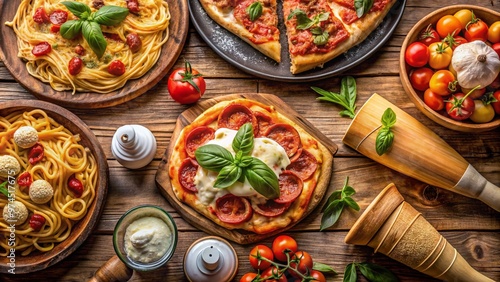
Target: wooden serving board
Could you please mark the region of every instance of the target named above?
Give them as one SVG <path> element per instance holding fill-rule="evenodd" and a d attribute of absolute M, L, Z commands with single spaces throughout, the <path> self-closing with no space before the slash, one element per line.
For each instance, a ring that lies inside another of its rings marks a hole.
<path fill-rule="evenodd" d="M 242 230 L 230 230 L 218 225 L 211 220 L 200 214 L 189 206 L 179 201 L 172 190 L 171 183 L 168 171 L 169 164 L 169 160 L 177 139 L 182 129 L 193 121 L 202 113 L 206 110 L 219 102 L 243 98 L 257 101 L 267 105 L 273 106 L 283 115 L 300 126 L 308 133 L 319 141 L 333 156 L 337 151 L 338 147 L 303 117 L 282 100 L 276 96 L 271 94 L 251 93 L 245 93 L 241 94 L 234 94 L 222 96 L 204 101 L 197 104 L 180 114 L 178 118 L 168 147 L 163 156 L 156 174 L 156 183 L 161 192 L 169 202 L 181 215 L 185 220 L 197 228 L 210 234 L 220 236 L 240 244 L 248 244 L 253 243 L 282 232 L 292 227 L 314 210 L 323 197 L 327 189 L 331 178 L 333 158 L 329 158 L 331 163 L 325 163 L 322 168 L 327 167 L 331 169 L 323 169 L 317 186 L 313 194 L 309 205 L 304 215 L 297 221 L 293 223 L 286 228 L 265 234 L 258 234 Z"/>
<path fill-rule="evenodd" d="M 74 225 L 70 235 L 65 240 L 58 244 L 50 251 L 43 253 L 35 251 L 27 256 L 21 256 L 20 252 L 16 252 L 15 263 L 15 274 L 34 272 L 41 270 L 53 265 L 67 257 L 77 249 L 87 238 L 91 234 L 99 219 L 105 204 L 107 192 L 109 171 L 106 157 L 100 144 L 94 134 L 82 120 L 68 110 L 53 104 L 47 102 L 34 100 L 12 100 L 14 101 L 0 102 L 0 116 L 5 116 L 13 112 L 26 111 L 30 111 L 36 109 L 41 109 L 45 111 L 47 115 L 62 125 L 74 134 L 79 134 L 81 139 L 80 143 L 89 148 L 91 152 L 95 157 L 99 173 L 96 186 L 96 195 L 94 200 L 88 209 L 86 215 Z M 9 258 L 5 257 L 0 257 L 0 273 L 8 273 L 10 268 L 9 264 Z"/>

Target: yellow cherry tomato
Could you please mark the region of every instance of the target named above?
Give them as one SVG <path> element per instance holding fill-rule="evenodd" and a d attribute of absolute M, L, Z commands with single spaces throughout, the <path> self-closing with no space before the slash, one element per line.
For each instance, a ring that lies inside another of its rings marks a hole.
<path fill-rule="evenodd" d="M 430 56 L 429 57 L 429 65 L 434 69 L 447 69 L 450 64 L 452 57 L 453 52 L 451 48 L 445 43 L 440 42 L 436 42 L 429 45 Z"/>
<path fill-rule="evenodd" d="M 500 21 L 496 21 L 489 27 L 488 32 L 488 41 L 489 41 L 494 44 L 500 42 Z"/>
<path fill-rule="evenodd" d="M 490 104 L 485 105 L 481 100 L 475 100 L 474 99 L 475 107 L 474 111 L 470 117 L 471 120 L 476 123 L 483 123 L 490 122 L 495 116 L 495 112 L 493 106 Z"/>
<path fill-rule="evenodd" d="M 461 22 L 462 26 L 462 29 L 464 29 L 471 20 L 472 18 L 472 11 L 468 9 L 463 9 L 458 11 L 453 15 Z"/>

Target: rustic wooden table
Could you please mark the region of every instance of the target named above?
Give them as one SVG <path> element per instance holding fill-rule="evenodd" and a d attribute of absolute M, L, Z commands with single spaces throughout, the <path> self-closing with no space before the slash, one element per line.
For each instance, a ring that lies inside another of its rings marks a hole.
<path fill-rule="evenodd" d="M 319 233 L 321 215 L 317 209 L 287 233 L 295 237 L 301 248 L 311 253 L 314 259 L 333 267 L 339 275 L 327 275 L 327 281 L 342 281 L 344 268 L 348 263 L 365 261 L 377 263 L 391 270 L 403 281 L 432 281 L 434 280 L 379 253 L 374 254 L 371 248 L 344 244 L 344 238 L 356 219 L 382 189 L 391 182 L 396 184 L 406 201 L 415 207 L 463 256 L 474 268 L 495 280 L 500 280 L 500 214 L 479 201 L 428 185 L 400 174 L 361 155 L 340 142 L 351 120 L 338 116 L 339 108 L 333 104 L 317 101 L 311 85 L 338 92 L 341 76 L 305 83 L 285 83 L 256 78 L 233 67 L 212 51 L 192 27 L 183 51 L 175 66 L 182 66 L 184 57 L 203 73 L 207 82 L 206 99 L 226 94 L 245 92 L 271 93 L 280 97 L 339 146 L 334 162 L 332 178 L 327 194 L 342 187 L 345 177 L 350 176 L 350 184 L 358 191 L 354 197 L 361 206 L 361 211 L 346 210 L 336 225 Z M 102 145 L 108 159 L 110 184 L 103 214 L 94 232 L 74 253 L 61 262 L 42 271 L 24 275 L 1 275 L 1 281 L 85 281 L 106 261 L 114 255 L 112 233 L 117 220 L 125 211 L 139 204 L 151 204 L 160 206 L 172 214 L 179 229 L 179 239 L 175 255 L 166 266 L 148 273 L 135 272 L 131 281 L 187 281 L 184 275 L 182 261 L 187 248 L 197 239 L 208 235 L 185 222 L 160 193 L 155 184 L 155 175 L 162 156 L 168 145 L 178 115 L 189 107 L 177 104 L 169 96 L 165 79 L 143 95 L 126 103 L 105 109 L 73 110 L 93 131 Z M 500 186 L 500 129 L 480 134 L 467 134 L 449 130 L 433 122 L 416 109 L 402 88 L 398 68 L 400 47 L 408 31 L 420 18 L 445 5 L 469 3 L 467 0 L 455 0 L 444 2 L 428 0 L 408 0 L 403 17 L 391 39 L 374 55 L 363 63 L 345 73 L 356 78 L 358 90 L 357 107 L 361 106 L 372 93 L 376 92 L 416 118 L 444 139 L 492 183 Z M 137 170 L 126 169 L 113 158 L 110 147 L 113 134 L 118 127 L 131 123 L 140 124 L 150 128 L 159 143 L 155 158 L 147 167 Z M 37 99 L 16 82 L 0 61 L 0 100 Z M 237 279 L 250 270 L 248 254 L 255 244 L 241 245 L 233 243 L 240 261 Z M 478 0 L 473 3 L 500 11 L 500 0 Z M 270 245 L 272 238 L 259 242 Z"/>

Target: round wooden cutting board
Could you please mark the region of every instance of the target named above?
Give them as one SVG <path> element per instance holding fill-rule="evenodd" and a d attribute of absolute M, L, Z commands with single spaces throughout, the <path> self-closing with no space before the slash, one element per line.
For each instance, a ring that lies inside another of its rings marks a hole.
<path fill-rule="evenodd" d="M 189 206 L 179 201 L 172 190 L 168 169 L 170 156 L 181 131 L 184 127 L 188 125 L 206 110 L 219 102 L 243 98 L 257 101 L 267 105 L 273 106 L 283 115 L 300 126 L 312 136 L 317 139 L 333 156 L 337 151 L 337 146 L 303 117 L 275 95 L 255 93 L 246 93 L 222 96 L 204 101 L 197 104 L 185 111 L 178 117 L 175 128 L 170 141 L 170 144 L 163 156 L 156 174 L 156 183 L 161 192 L 169 202 L 181 215 L 185 220 L 197 228 L 210 234 L 220 236 L 240 244 L 250 244 L 275 235 L 284 231 L 292 227 L 303 219 L 316 207 L 323 197 L 328 187 L 331 177 L 333 158 L 323 164 L 321 168 L 331 168 L 329 169 L 323 169 L 307 210 L 301 218 L 284 229 L 265 234 L 258 234 L 242 230 L 230 230 L 220 226 L 211 220 L 200 214 Z"/>

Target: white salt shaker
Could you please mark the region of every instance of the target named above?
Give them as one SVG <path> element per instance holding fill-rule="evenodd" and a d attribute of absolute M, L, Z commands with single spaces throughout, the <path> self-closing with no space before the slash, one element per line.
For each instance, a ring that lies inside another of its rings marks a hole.
<path fill-rule="evenodd" d="M 157 147 L 155 138 L 151 131 L 145 127 L 140 125 L 124 125 L 116 130 L 112 140 L 111 147 L 112 153 L 119 163 L 125 167 L 131 169 L 136 169 L 144 167 L 152 161 L 156 152 Z"/>

